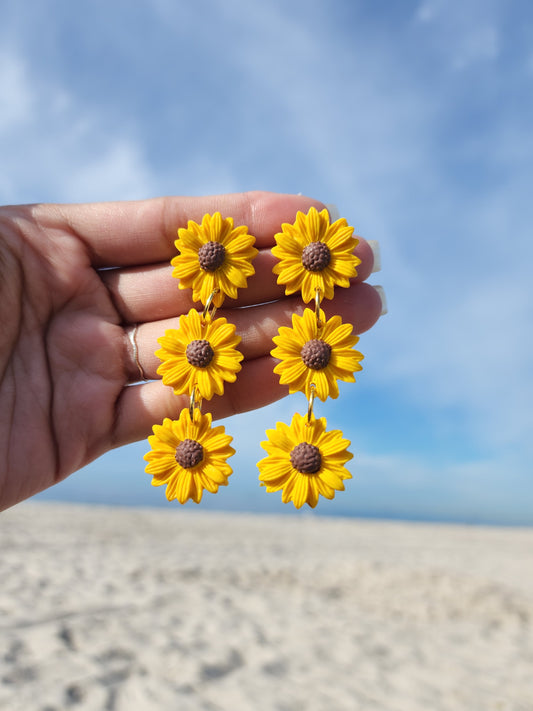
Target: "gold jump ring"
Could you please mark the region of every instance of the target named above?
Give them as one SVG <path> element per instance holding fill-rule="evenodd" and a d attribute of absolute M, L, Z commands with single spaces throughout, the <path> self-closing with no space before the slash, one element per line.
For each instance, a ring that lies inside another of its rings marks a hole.
<path fill-rule="evenodd" d="M 216 312 L 217 308 L 214 304 L 210 312 L 209 311 L 212 305 L 214 297 L 219 293 L 220 289 L 216 288 L 210 294 L 206 302 L 203 312 L 202 317 L 202 322 L 205 324 L 207 322 L 207 318 L 212 321 Z"/>
<path fill-rule="evenodd" d="M 194 386 L 190 396 L 189 409 L 189 413 L 191 422 L 194 422 L 194 411 L 196 407 L 200 412 L 201 406 L 202 398 L 196 399 L 196 394 L 197 388 Z"/>
<path fill-rule="evenodd" d="M 313 407 L 316 394 L 316 386 L 313 382 L 310 385 L 310 392 L 308 400 L 307 424 L 308 426 L 311 422 L 311 418 L 313 415 Z"/>
<path fill-rule="evenodd" d="M 319 287 L 316 287 L 315 292 L 315 312 L 317 327 L 320 329 L 323 325 L 322 321 L 320 317 L 321 315 L 320 311 L 321 311 L 320 307 L 321 303 L 321 291 Z"/>

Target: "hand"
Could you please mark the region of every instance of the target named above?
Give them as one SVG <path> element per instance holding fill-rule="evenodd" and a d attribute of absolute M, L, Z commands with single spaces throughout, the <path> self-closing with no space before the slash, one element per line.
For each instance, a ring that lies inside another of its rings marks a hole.
<path fill-rule="evenodd" d="M 0 509 L 5 508 L 57 482 L 110 449 L 147 437 L 153 424 L 178 415 L 189 399 L 177 396 L 159 380 L 139 383 L 139 369 L 129 335 L 134 324 L 139 363 L 147 378 L 157 378 L 157 339 L 169 327 L 177 328 L 177 317 L 194 306 L 189 291 L 179 290 L 169 265 L 178 229 L 190 219 L 200 222 L 204 212 L 233 216 L 236 225 L 246 224 L 260 251 L 254 262 L 255 272 L 236 302 L 227 301 L 217 315 L 225 315 L 237 327 L 245 360 L 235 384 L 226 385 L 224 396 L 208 402 L 215 418 L 260 407 L 288 393 L 272 370 L 271 340 L 280 325 L 290 325 L 291 312 L 304 310 L 301 298 L 284 296 L 271 271 L 275 260 L 269 251 L 282 222 L 292 222 L 298 210 L 323 209 L 322 203 L 303 197 L 265 193 L 247 193 L 205 198 L 165 198 L 136 202 L 77 205 L 41 205 L 0 208 Z M 338 289 L 334 304 L 322 302 L 326 315 L 338 313 L 360 332 L 370 328 L 380 316 L 381 302 L 378 293 L 363 281 L 371 272 L 373 261 L 371 248 L 361 239 L 356 251 L 362 261 L 351 289 Z M 235 309 L 246 304 L 254 308 Z"/>

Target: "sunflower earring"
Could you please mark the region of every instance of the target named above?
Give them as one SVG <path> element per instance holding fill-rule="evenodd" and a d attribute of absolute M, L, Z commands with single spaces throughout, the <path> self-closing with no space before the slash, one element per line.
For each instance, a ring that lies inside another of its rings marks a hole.
<path fill-rule="evenodd" d="M 295 224 L 282 224 L 282 231 L 275 236 L 276 246 L 271 250 L 279 260 L 273 270 L 288 295 L 301 291 L 304 303 L 314 302 L 314 308 L 305 308 L 302 316 L 292 314 L 292 328 L 282 326 L 273 340 L 276 347 L 270 353 L 279 360 L 273 371 L 280 376 L 280 383 L 289 386 L 289 393 L 304 392 L 308 402 L 306 415 L 294 414 L 290 425 L 278 421 L 276 428 L 266 432 L 268 440 L 260 444 L 269 455 L 258 463 L 260 483 L 270 492 L 282 491 L 282 503 L 292 502 L 299 510 L 305 503 L 314 508 L 320 496 L 333 500 L 336 491 L 344 491 L 343 481 L 352 477 L 345 465 L 353 456 L 347 449 L 350 443 L 339 430 L 326 431 L 326 418 L 316 418 L 314 414 L 314 399 L 338 398 L 339 392 L 337 381 L 355 382 L 354 372 L 362 369 L 363 355 L 354 349 L 359 339 L 352 332 L 354 327 L 335 315 L 327 320 L 321 306 L 322 299 L 333 299 L 334 286 L 349 287 L 351 278 L 357 275 L 356 267 L 361 261 L 352 253 L 358 242 L 344 218 L 330 224 L 328 211 L 311 208 L 307 215 L 298 212 Z"/>
<path fill-rule="evenodd" d="M 224 318 L 215 318 L 215 312 L 224 302 L 225 296 L 236 299 L 238 288 L 246 288 L 248 279 L 254 272 L 252 261 L 258 250 L 254 247 L 255 239 L 244 226 L 234 227 L 232 218 L 222 218 L 220 214 L 204 215 L 201 225 L 189 220 L 187 228 L 180 228 L 175 243 L 178 254 L 170 261 L 180 289 L 192 289 L 193 300 L 202 302 L 202 313 L 193 308 L 180 317 L 179 328 L 168 330 L 158 341 L 161 348 L 155 352 L 162 362 L 157 371 L 164 384 L 172 387 L 176 395 L 189 395 L 189 406 L 182 409 L 178 420 L 164 419 L 162 425 L 153 425 L 153 435 L 148 438 L 151 449 L 144 457 L 148 462 L 145 471 L 153 476 L 152 486 L 166 485 L 167 500 L 176 499 L 183 504 L 190 499 L 199 504 L 204 490 L 215 494 L 220 486 L 226 486 L 232 470 L 226 460 L 236 452 L 230 445 L 232 437 L 226 434 L 223 426 L 212 427 L 212 414 L 201 412 L 202 400 L 211 400 L 214 395 L 223 395 L 225 382 L 235 382 L 243 356 L 236 348 L 241 339 L 236 333 L 236 328 Z"/>

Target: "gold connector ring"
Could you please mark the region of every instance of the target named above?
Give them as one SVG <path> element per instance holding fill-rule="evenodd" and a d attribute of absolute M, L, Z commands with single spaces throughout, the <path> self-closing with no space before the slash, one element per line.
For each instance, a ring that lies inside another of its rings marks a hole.
<path fill-rule="evenodd" d="M 189 413 L 191 422 L 194 422 L 194 411 L 196 407 L 200 412 L 201 410 L 202 399 L 200 396 L 197 400 L 196 396 L 197 388 L 194 386 L 190 396 L 189 409 Z"/>
<path fill-rule="evenodd" d="M 323 324 L 321 317 L 321 308 L 320 310 L 321 302 L 321 291 L 319 287 L 316 287 L 315 292 L 315 312 L 317 327 L 318 329 L 322 328 Z"/>
<path fill-rule="evenodd" d="M 307 424 L 308 426 L 311 422 L 311 419 L 313 415 L 313 407 L 316 394 L 316 386 L 313 382 L 310 385 L 310 392 L 308 400 Z"/>
<path fill-rule="evenodd" d="M 213 300 L 215 296 L 219 293 L 220 289 L 216 288 L 210 294 L 207 300 L 203 311 L 202 318 L 203 326 L 209 321 L 207 320 L 212 321 L 216 312 L 217 307 L 213 305 Z"/>

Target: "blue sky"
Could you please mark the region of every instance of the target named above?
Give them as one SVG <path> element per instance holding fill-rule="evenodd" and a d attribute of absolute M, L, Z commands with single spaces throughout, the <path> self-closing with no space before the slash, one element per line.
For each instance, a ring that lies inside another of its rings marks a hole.
<path fill-rule="evenodd" d="M 32 3 L 4 0 L 0 35 L 0 203 L 132 199 L 167 194 L 204 194 L 259 189 L 306 194 L 336 205 L 360 235 L 381 242 L 383 269 L 369 281 L 385 285 L 390 311 L 359 343 L 366 359 L 357 384 L 343 386 L 340 399 L 320 407 L 330 426 L 341 428 L 352 441 L 354 479 L 336 500 L 319 505 L 321 513 L 391 516 L 533 524 L 533 290 L 529 273 L 533 259 L 533 6 L 526 1 L 488 0 L 393 2 L 344 1 L 166 0 Z M 202 506 L 291 512 L 257 485 L 256 464 L 265 430 L 306 404 L 294 396 L 266 409 L 225 422 L 238 447 L 230 486 Z M 163 492 L 150 487 L 142 459 L 145 443 L 114 451 L 47 494 L 51 497 L 156 505 L 165 504 Z"/>

